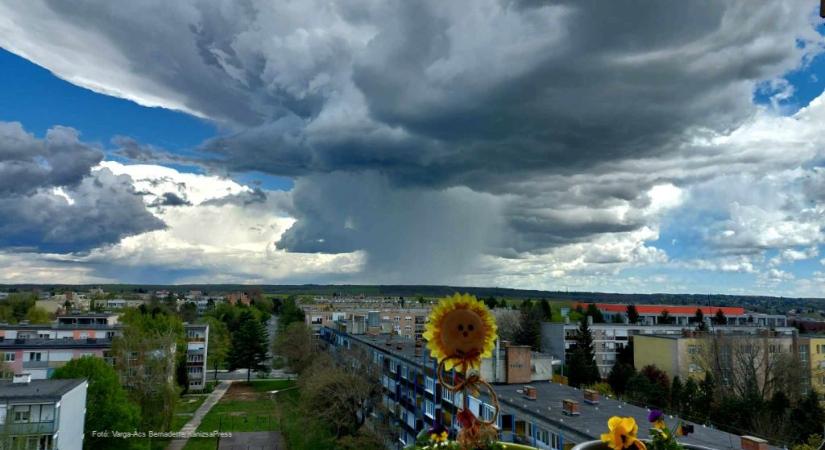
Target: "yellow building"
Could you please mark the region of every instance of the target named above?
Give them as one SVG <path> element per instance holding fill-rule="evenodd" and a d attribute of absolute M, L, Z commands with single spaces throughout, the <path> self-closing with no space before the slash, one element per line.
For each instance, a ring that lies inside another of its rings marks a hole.
<path fill-rule="evenodd" d="M 727 334 L 687 333 L 681 336 L 665 335 L 644 336 L 638 335 L 633 337 L 634 353 L 634 365 L 638 369 L 648 365 L 654 365 L 665 372 L 671 379 L 676 376 L 683 380 L 690 378 L 699 381 L 705 377 L 705 370 L 712 367 L 716 377 L 721 377 L 722 384 L 733 383 L 751 368 L 761 372 L 758 378 L 764 383 L 766 376 L 764 369 L 781 364 L 781 355 L 790 356 L 794 346 L 794 336 L 767 332 L 756 335 Z M 825 358 L 825 337 L 820 348 L 821 354 L 816 356 Z M 825 381 L 824 376 L 818 381 Z"/>
<path fill-rule="evenodd" d="M 686 336 L 662 335 L 638 335 L 633 337 L 634 355 L 634 365 L 638 370 L 648 365 L 653 365 L 667 373 L 671 380 L 674 376 L 678 376 L 683 380 L 692 377 L 699 381 L 704 377 L 704 371 L 700 362 L 700 354 L 705 350 L 702 338 Z"/>
<path fill-rule="evenodd" d="M 821 394 L 825 394 L 825 336 L 801 336 L 798 340 L 797 348 L 799 352 L 800 359 L 806 368 L 806 384 L 805 388 L 812 388 Z"/>

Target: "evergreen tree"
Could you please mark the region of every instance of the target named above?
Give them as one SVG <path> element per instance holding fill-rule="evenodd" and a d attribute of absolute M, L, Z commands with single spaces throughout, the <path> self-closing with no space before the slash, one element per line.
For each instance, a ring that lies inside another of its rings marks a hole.
<path fill-rule="evenodd" d="M 712 408 L 714 404 L 715 389 L 715 381 L 711 373 L 707 372 L 704 379 L 702 381 L 699 386 L 699 392 L 697 396 L 696 408 L 695 410 L 697 417 L 707 420 L 708 419 Z"/>
<path fill-rule="evenodd" d="M 608 383 L 616 394 L 620 396 L 624 394 L 630 379 L 636 375 L 636 369 L 631 365 L 622 363 L 618 361 L 612 367 L 607 379 Z"/>
<path fill-rule="evenodd" d="M 693 420 L 694 414 L 699 393 L 699 387 L 693 378 L 689 377 L 682 388 L 682 397 L 680 402 L 681 408 L 680 414 L 684 417 Z"/>
<path fill-rule="evenodd" d="M 284 300 L 280 307 L 278 322 L 279 331 L 285 330 L 292 322 L 305 322 L 305 316 L 303 310 L 298 305 L 295 296 L 291 296 Z M 231 325 L 229 330 L 232 330 Z"/>
<path fill-rule="evenodd" d="M 540 351 L 541 345 L 541 320 L 542 312 L 540 307 L 531 303 L 526 304 L 522 304 L 519 324 L 519 328 L 516 332 L 515 339 L 516 343 L 520 345 L 529 345 L 535 351 Z"/>
<path fill-rule="evenodd" d="M 267 357 L 268 343 L 268 334 L 265 325 L 248 311 L 244 311 L 241 315 L 240 320 L 240 327 L 232 336 L 232 342 L 231 349 L 228 360 L 230 370 L 241 368 L 247 369 L 247 382 L 251 377 L 251 372 L 264 369 L 263 363 Z"/>
<path fill-rule="evenodd" d="M 721 309 L 718 309 L 713 320 L 714 324 L 717 325 L 726 325 L 727 323 L 727 319 L 724 313 Z"/>
<path fill-rule="evenodd" d="M 671 324 L 673 319 L 670 315 L 669 311 L 665 308 L 658 317 L 657 323 L 660 324 Z"/>
<path fill-rule="evenodd" d="M 678 413 L 681 413 L 684 392 L 684 388 L 681 381 L 679 376 L 675 376 L 672 381 L 670 389 L 670 405 L 672 409 Z"/>
<path fill-rule="evenodd" d="M 497 307 L 498 303 L 495 297 L 491 296 L 483 300 L 485 304 L 489 309 L 493 309 Z"/>
<path fill-rule="evenodd" d="M 811 390 L 791 412 L 791 425 L 793 429 L 793 433 L 797 441 L 803 441 L 810 435 L 822 432 L 825 421 L 825 411 L 820 403 L 820 398 L 816 391 Z"/>
<path fill-rule="evenodd" d="M 704 315 L 701 309 L 697 308 L 696 312 L 692 321 L 697 324 L 697 331 L 707 331 L 708 329 L 707 324 L 705 320 Z"/>
<path fill-rule="evenodd" d="M 583 385 L 589 385 L 598 382 L 601 378 L 594 357 L 593 338 L 587 318 L 585 316 L 580 322 L 579 328 L 576 337 L 576 342 L 575 347 L 572 352 L 568 370 L 569 372 L 569 381 L 572 386 L 577 387 Z"/>
<path fill-rule="evenodd" d="M 627 313 L 628 322 L 631 324 L 636 324 L 638 323 L 640 318 L 639 314 L 635 305 L 631 304 L 627 306 L 627 310 L 626 315 Z"/>
<path fill-rule="evenodd" d="M 552 309 L 550 304 L 546 299 L 542 299 L 540 303 L 541 311 L 542 309 L 543 319 L 546 321 L 550 321 L 552 318 Z"/>
<path fill-rule="evenodd" d="M 604 323 L 605 321 L 602 313 L 594 303 L 592 303 L 587 305 L 586 315 L 593 317 L 593 323 Z"/>

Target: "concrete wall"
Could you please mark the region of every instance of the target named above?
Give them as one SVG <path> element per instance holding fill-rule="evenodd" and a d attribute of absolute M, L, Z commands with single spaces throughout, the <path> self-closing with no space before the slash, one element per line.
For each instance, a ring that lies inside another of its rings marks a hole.
<path fill-rule="evenodd" d="M 529 383 L 532 379 L 531 348 L 528 346 L 514 346 L 512 345 L 506 348 L 506 381 L 508 384 L 521 383 Z"/>
<path fill-rule="evenodd" d="M 649 365 L 654 365 L 658 368 L 664 371 L 672 378 L 676 375 L 679 375 L 677 340 L 672 338 L 666 337 L 635 335 L 633 338 L 634 354 L 634 366 L 639 370 L 643 367 Z"/>
<path fill-rule="evenodd" d="M 67 393 L 62 397 L 58 411 L 58 430 L 57 447 L 61 450 L 82 450 L 83 446 L 86 407 L 87 385 L 85 381 Z"/>

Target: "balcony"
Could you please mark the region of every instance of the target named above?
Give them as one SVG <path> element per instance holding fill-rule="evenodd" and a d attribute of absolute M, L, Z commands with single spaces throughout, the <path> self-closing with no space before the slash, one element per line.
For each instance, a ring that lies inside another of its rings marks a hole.
<path fill-rule="evenodd" d="M 22 364 L 23 369 L 44 369 L 49 367 L 49 362 L 47 361 L 24 361 Z"/>
<path fill-rule="evenodd" d="M 55 421 L 50 421 L 48 422 L 26 423 L 19 423 L 0 425 L 0 434 L 20 435 L 33 434 L 53 434 L 57 431 L 57 427 Z"/>

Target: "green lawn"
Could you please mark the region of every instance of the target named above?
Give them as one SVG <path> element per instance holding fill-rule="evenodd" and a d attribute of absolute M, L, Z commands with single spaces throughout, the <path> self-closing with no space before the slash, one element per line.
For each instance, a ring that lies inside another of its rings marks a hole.
<path fill-rule="evenodd" d="M 229 392 L 210 411 L 204 418 L 197 431 L 207 432 L 219 430 L 223 432 L 270 431 L 280 431 L 281 418 L 295 410 L 291 406 L 297 400 L 298 392 L 295 388 L 279 393 L 274 400 L 269 392 L 275 390 L 281 390 L 294 387 L 294 381 L 282 380 L 254 380 L 249 383 L 235 383 Z M 217 441 L 213 438 L 192 438 L 188 442 L 184 450 L 199 450 L 214 449 Z"/>
<path fill-rule="evenodd" d="M 207 395 L 187 395 L 179 398 L 176 408 L 176 413 L 172 423 L 171 431 L 179 431 L 191 418 L 194 412 L 206 399 Z M 171 439 L 157 439 L 152 439 L 150 448 L 153 450 L 164 450 Z"/>

